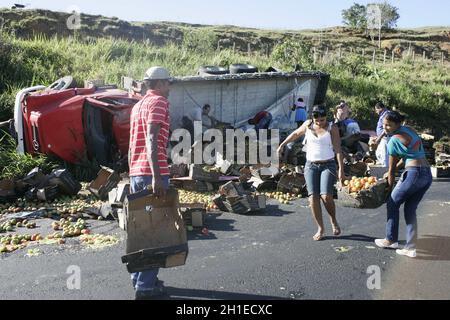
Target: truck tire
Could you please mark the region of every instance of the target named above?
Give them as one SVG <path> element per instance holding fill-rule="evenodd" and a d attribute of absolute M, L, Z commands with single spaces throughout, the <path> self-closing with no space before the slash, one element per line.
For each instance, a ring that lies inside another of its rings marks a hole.
<path fill-rule="evenodd" d="M 72 76 L 66 76 L 64 77 L 59 79 L 50 85 L 47 89 L 52 90 L 63 90 L 76 87 L 76 84 Z"/>
<path fill-rule="evenodd" d="M 215 75 L 219 75 L 228 74 L 229 72 L 230 71 L 222 67 L 214 66 L 201 66 L 198 71 L 198 75 L 202 76 Z"/>
<path fill-rule="evenodd" d="M 258 72 L 258 68 L 255 67 L 251 65 L 245 64 L 233 64 L 231 65 L 230 66 L 230 72 L 231 74 L 250 73 L 254 73 Z"/>

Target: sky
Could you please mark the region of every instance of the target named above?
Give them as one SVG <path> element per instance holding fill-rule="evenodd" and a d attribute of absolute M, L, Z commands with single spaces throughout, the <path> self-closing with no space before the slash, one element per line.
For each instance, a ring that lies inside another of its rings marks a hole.
<path fill-rule="evenodd" d="M 126 1 L 60 0 L 0 0 L 0 7 L 9 7 L 16 3 L 27 5 L 27 8 L 37 8 L 68 12 L 75 6 L 83 13 L 96 14 L 112 17 L 117 17 L 123 20 L 147 22 L 168 21 L 215 25 L 232 25 L 268 29 L 292 30 L 329 27 L 342 25 L 342 10 L 351 7 L 354 2 L 361 4 L 383 2 L 379 0 L 221 0 L 130 0 Z M 412 28 L 428 26 L 450 26 L 450 0 L 391 0 L 387 1 L 399 9 L 400 18 L 397 27 L 402 28 Z"/>

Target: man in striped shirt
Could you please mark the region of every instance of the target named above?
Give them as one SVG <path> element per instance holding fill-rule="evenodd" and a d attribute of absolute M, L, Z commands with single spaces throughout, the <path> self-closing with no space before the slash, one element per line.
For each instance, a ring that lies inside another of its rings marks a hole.
<path fill-rule="evenodd" d="M 131 190 L 133 193 L 141 191 L 151 185 L 155 194 L 159 196 L 164 196 L 169 185 L 169 171 L 167 157 L 167 146 L 169 138 L 169 128 L 170 124 L 168 99 L 171 81 L 170 74 L 164 67 L 153 67 L 147 70 L 144 80 L 149 89 L 146 95 L 132 109 L 130 120 L 130 139 L 129 162 Z M 161 296 L 165 293 L 162 282 L 157 277 L 159 269 L 151 269 L 146 271 L 132 274 L 133 285 L 136 291 L 136 300 L 149 299 Z"/>

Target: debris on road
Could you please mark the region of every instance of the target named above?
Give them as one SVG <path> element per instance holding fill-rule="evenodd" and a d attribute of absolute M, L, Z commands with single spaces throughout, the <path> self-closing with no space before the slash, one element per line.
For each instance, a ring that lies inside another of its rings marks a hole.
<path fill-rule="evenodd" d="M 339 253 L 345 253 L 350 251 L 354 248 L 351 246 L 343 246 L 339 247 L 335 247 L 334 250 Z"/>

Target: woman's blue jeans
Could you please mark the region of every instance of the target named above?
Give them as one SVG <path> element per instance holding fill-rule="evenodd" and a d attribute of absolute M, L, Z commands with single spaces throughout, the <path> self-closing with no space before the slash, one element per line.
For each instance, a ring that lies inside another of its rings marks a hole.
<path fill-rule="evenodd" d="M 419 204 L 426 192 L 430 187 L 432 183 L 432 178 L 431 169 L 428 167 L 407 167 L 393 190 L 387 202 L 387 214 L 386 235 L 386 239 L 392 242 L 398 242 L 399 224 L 399 215 L 400 207 L 404 202 L 404 213 L 406 224 L 406 244 L 405 248 L 411 249 L 415 249 L 417 241 L 417 232 L 418 232 L 416 211 Z"/>

